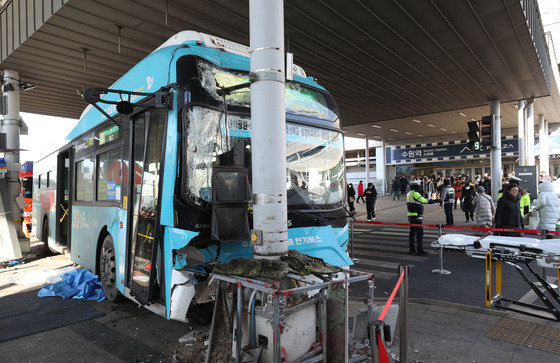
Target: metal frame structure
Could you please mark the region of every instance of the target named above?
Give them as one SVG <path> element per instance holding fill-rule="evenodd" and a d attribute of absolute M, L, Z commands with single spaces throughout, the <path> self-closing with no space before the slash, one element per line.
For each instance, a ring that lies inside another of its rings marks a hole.
<path fill-rule="evenodd" d="M 218 280 L 219 285 L 221 282 L 237 286 L 237 301 L 236 306 L 237 326 L 233 336 L 235 340 L 236 362 L 241 362 L 241 343 L 242 335 L 239 330 L 243 310 L 249 311 L 249 307 L 243 305 L 243 290 L 246 288 L 267 294 L 272 301 L 273 309 L 272 314 L 261 308 L 255 308 L 255 315 L 267 317 L 272 317 L 274 362 L 281 363 L 281 325 L 285 317 L 313 304 L 318 305 L 319 311 L 318 315 L 320 336 L 319 343 L 322 349 L 314 349 L 297 361 L 317 361 L 318 354 L 322 354 L 322 361 L 326 363 L 327 339 L 327 308 L 326 303 L 327 297 L 326 290 L 332 283 L 340 283 L 341 280 L 335 280 L 335 274 L 329 276 L 327 280 L 321 283 L 311 281 L 302 276 L 289 273 L 286 277 L 306 285 L 289 289 L 280 289 L 280 281 L 267 282 L 235 276 L 216 274 L 211 275 L 212 279 Z M 371 307 L 373 303 L 374 275 L 367 273 L 348 269 L 344 269 L 340 272 L 344 274 L 345 302 L 345 309 L 346 313 L 345 322 L 346 333 L 348 330 L 348 288 L 350 283 L 369 280 L 368 305 L 368 318 L 371 323 L 373 316 L 373 311 Z M 286 297 L 305 293 L 318 290 L 320 292 L 301 304 L 288 307 L 281 307 L 281 299 Z M 208 362 L 212 349 L 211 344 L 214 325 L 211 330 L 207 358 Z M 217 302 L 214 308 L 214 317 L 219 308 Z M 346 353 L 348 350 L 348 335 L 346 335 Z"/>

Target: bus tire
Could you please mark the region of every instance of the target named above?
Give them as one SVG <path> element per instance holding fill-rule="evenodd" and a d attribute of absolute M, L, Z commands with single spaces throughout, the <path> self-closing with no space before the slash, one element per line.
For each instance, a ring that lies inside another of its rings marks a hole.
<path fill-rule="evenodd" d="M 43 256 L 48 256 L 52 255 L 52 253 L 49 247 L 48 242 L 49 228 L 48 224 L 48 220 L 45 218 L 42 229 L 41 239 L 43 242 L 43 246 L 41 251 Z"/>
<path fill-rule="evenodd" d="M 102 244 L 98 260 L 99 262 L 98 266 L 99 276 L 105 296 L 108 301 L 117 302 L 122 296 L 116 285 L 117 282 L 116 277 L 116 257 L 114 245 L 112 238 L 108 233 Z"/>

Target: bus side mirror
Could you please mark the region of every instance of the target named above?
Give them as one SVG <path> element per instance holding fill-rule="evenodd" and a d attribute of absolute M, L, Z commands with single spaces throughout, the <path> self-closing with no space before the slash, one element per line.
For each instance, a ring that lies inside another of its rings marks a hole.
<path fill-rule="evenodd" d="M 128 115 L 132 114 L 134 112 L 134 108 L 135 108 L 133 104 L 127 101 L 121 101 L 117 103 L 116 108 L 118 113 Z"/>

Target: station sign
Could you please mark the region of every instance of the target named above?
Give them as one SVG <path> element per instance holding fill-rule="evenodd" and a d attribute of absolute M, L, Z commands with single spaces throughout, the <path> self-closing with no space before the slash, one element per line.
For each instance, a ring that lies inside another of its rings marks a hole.
<path fill-rule="evenodd" d="M 7 171 L 7 166 L 4 158 L 0 158 L 0 174 L 6 173 Z"/>
<path fill-rule="evenodd" d="M 430 162 L 446 160 L 456 160 L 489 157 L 490 151 L 490 147 L 481 145 L 481 150 L 472 151 L 469 149 L 467 143 L 463 141 L 458 141 L 454 142 L 446 142 L 387 147 L 387 164 L 392 164 L 404 162 Z M 518 138 L 502 139 L 502 155 L 518 155 Z"/>

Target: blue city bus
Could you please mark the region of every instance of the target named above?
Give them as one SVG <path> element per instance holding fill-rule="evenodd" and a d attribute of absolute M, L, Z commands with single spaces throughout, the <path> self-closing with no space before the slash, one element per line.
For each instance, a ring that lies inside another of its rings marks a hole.
<path fill-rule="evenodd" d="M 68 253 L 73 261 L 99 275 L 106 297 L 112 301 L 124 296 L 170 319 L 185 321 L 190 303 L 203 303 L 211 300 L 208 276 L 212 268 L 206 264 L 214 261 L 225 262 L 238 257 L 253 258 L 253 249 L 249 238 L 238 238 L 212 233 L 217 217 L 213 203 L 213 176 L 232 151 L 242 144 L 242 152 L 237 154 L 234 169 L 242 170 L 249 184 L 251 179 L 250 154 L 251 121 L 250 117 L 249 48 L 224 39 L 192 31 L 185 31 L 175 35 L 136 65 L 109 88 L 86 89 L 90 103 L 67 138 L 68 144 L 35 164 L 32 229 L 48 250 Z M 343 141 L 336 104 L 330 94 L 299 67 L 293 66 L 293 79 L 286 82 L 288 236 L 290 248 L 322 259 L 337 266 L 352 265 L 346 251 L 348 239 Z M 252 209 L 249 202 L 242 207 L 250 226 Z"/>

